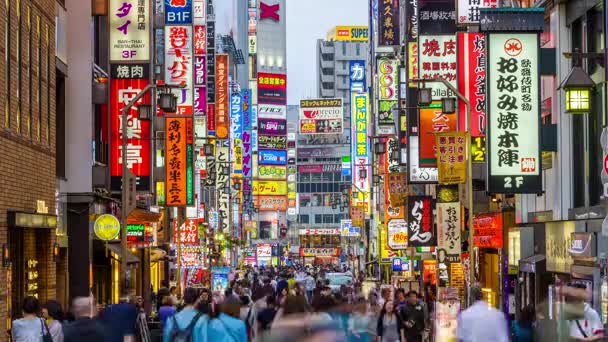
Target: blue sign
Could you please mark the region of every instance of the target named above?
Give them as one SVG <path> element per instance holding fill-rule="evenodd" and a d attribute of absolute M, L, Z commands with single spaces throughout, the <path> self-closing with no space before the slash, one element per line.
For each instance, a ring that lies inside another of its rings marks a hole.
<path fill-rule="evenodd" d="M 230 143 L 231 159 L 233 162 L 233 174 L 242 174 L 243 160 L 242 150 L 243 148 L 243 140 L 242 142 L 243 131 L 242 98 L 240 93 L 231 94 L 230 107 L 230 132 L 231 136 Z"/>
<path fill-rule="evenodd" d="M 351 60 L 349 66 L 350 92 L 356 92 L 358 93 L 366 91 L 366 77 L 365 73 L 366 67 L 364 60 Z"/>
<path fill-rule="evenodd" d="M 401 258 L 397 257 L 392 259 L 392 270 L 395 271 L 400 271 L 409 272 L 411 268 L 410 267 L 410 263 L 408 259 L 406 258 Z"/>
<path fill-rule="evenodd" d="M 175 25 L 192 24 L 192 0 L 165 0 L 165 25 Z"/>
<path fill-rule="evenodd" d="M 258 133 L 257 129 L 253 129 L 251 135 L 252 133 L 251 145 L 252 153 L 254 153 L 254 154 L 258 152 Z M 252 122 L 256 122 L 254 121 L 252 120 Z"/>
<path fill-rule="evenodd" d="M 287 161 L 287 151 L 283 150 L 258 150 L 258 163 L 261 165 L 286 165 Z"/>

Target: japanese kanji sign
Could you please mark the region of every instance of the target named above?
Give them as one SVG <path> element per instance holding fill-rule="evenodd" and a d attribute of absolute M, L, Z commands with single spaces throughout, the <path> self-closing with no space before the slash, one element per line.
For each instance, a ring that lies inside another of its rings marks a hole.
<path fill-rule="evenodd" d="M 110 60 L 113 62 L 136 61 L 148 61 L 150 58 L 150 33 L 149 10 L 149 1 L 145 0 L 109 0 L 109 6 L 110 34 Z"/>
<path fill-rule="evenodd" d="M 420 166 L 427 167 L 436 167 L 437 163 L 436 144 L 436 140 L 435 133 L 451 132 L 456 130 L 456 115 L 452 114 L 444 114 L 442 111 L 441 104 L 437 102 L 433 102 L 430 107 L 421 108 L 419 112 L 420 113 L 419 124 L 420 137 L 419 158 Z"/>
<path fill-rule="evenodd" d="M 491 248 L 496 248 L 501 249 L 503 246 L 503 222 L 502 213 L 490 213 L 486 214 L 482 214 L 476 215 L 473 219 L 474 243 L 474 247 Z"/>
<path fill-rule="evenodd" d="M 378 46 L 394 46 L 399 45 L 400 41 L 399 3 L 399 0 L 378 0 L 378 10 L 379 14 L 378 19 Z"/>
<path fill-rule="evenodd" d="M 259 209 L 259 211 L 287 211 L 287 196 L 254 196 L 255 207 Z"/>
<path fill-rule="evenodd" d="M 457 24 L 480 24 L 480 8 L 497 8 L 498 0 L 457 0 Z"/>
<path fill-rule="evenodd" d="M 343 110 L 342 99 L 317 99 L 315 100 L 301 100 L 299 113 L 300 129 L 300 134 L 341 134 L 343 130 Z"/>
<path fill-rule="evenodd" d="M 285 105 L 287 104 L 286 91 L 287 82 L 286 81 L 286 74 L 264 73 L 260 72 L 258 75 L 258 104 L 268 104 Z"/>
<path fill-rule="evenodd" d="M 192 24 L 192 0 L 165 0 L 165 25 L 175 25 Z"/>
<path fill-rule="evenodd" d="M 240 93 L 234 93 L 231 95 L 230 110 L 230 132 L 231 140 L 230 138 L 231 151 L 232 171 L 234 175 L 242 175 L 243 165 L 243 145 L 242 141 L 243 137 L 243 126 L 242 103 L 242 98 Z"/>
<path fill-rule="evenodd" d="M 456 87 L 457 75 L 457 50 L 456 37 L 453 35 L 421 35 L 418 48 L 419 54 L 419 79 L 433 79 L 440 78 L 444 79 Z M 445 97 L 455 97 L 455 94 L 440 83 L 435 82 L 427 84 L 432 90 L 432 100 L 438 100 Z"/>
<path fill-rule="evenodd" d="M 351 110 L 352 144 L 353 182 L 359 190 L 357 198 L 353 200 L 355 204 L 364 204 L 366 213 L 369 213 L 370 207 L 370 182 L 371 178 L 370 151 L 368 137 L 369 121 L 370 119 L 368 111 L 369 97 L 367 93 L 352 93 Z M 354 220 L 352 224 L 356 226 Z"/>
<path fill-rule="evenodd" d="M 458 57 L 458 64 L 460 67 L 458 74 L 458 89 L 469 101 L 471 105 L 471 123 L 470 132 L 472 137 L 485 136 L 486 120 L 486 55 L 485 38 L 482 33 L 473 33 L 459 32 L 457 35 Z M 459 115 L 459 130 L 466 131 L 466 105 L 459 99 L 458 111 Z"/>
<path fill-rule="evenodd" d="M 242 102 L 243 124 L 243 132 L 242 136 L 243 150 L 243 195 L 245 202 L 252 201 L 252 180 L 253 174 L 252 169 L 253 165 L 252 136 L 252 118 L 251 114 L 252 104 L 252 93 L 250 89 L 241 89 Z"/>
<path fill-rule="evenodd" d="M 540 120 L 539 65 L 539 50 L 538 33 L 512 33 L 506 34 L 490 33 L 488 40 L 489 51 L 488 74 L 488 129 L 487 136 L 488 175 L 488 191 L 492 193 L 538 193 L 542 192 L 539 124 Z"/>
<path fill-rule="evenodd" d="M 120 191 L 121 185 L 123 154 L 122 148 L 121 111 L 149 82 L 146 70 L 142 65 L 126 65 L 112 64 L 110 73 L 117 77 L 111 79 L 110 90 L 110 165 L 112 191 Z M 147 94 L 134 106 L 127 112 L 127 143 L 126 160 L 127 166 L 137 178 L 137 191 L 150 191 L 151 162 L 150 141 L 150 121 L 138 119 L 137 104 L 149 103 L 149 95 Z M 125 79 L 121 76 L 130 76 Z"/>
<path fill-rule="evenodd" d="M 388 221 L 387 225 L 388 229 L 388 245 L 391 249 L 396 250 L 406 249 L 408 246 L 408 226 L 407 222 L 403 219 L 393 219 Z"/>
<path fill-rule="evenodd" d="M 461 246 L 461 210 L 459 202 L 452 202 L 450 203 L 437 203 L 437 251 L 440 262 L 460 262 Z"/>
<path fill-rule="evenodd" d="M 229 157 L 230 150 L 227 141 L 217 141 L 215 152 L 216 186 L 218 209 L 219 223 L 220 221 L 219 231 L 226 233 L 229 231 L 230 223 L 229 211 L 230 199 L 230 174 L 225 172 L 224 169 L 229 167 L 230 162 Z"/>
<path fill-rule="evenodd" d="M 349 63 L 349 70 L 350 92 L 362 92 L 366 91 L 367 86 L 366 81 L 366 66 L 364 60 L 351 60 Z"/>
<path fill-rule="evenodd" d="M 439 184 L 464 184 L 466 180 L 466 170 L 467 166 L 466 161 L 466 132 L 445 132 L 436 134 L 437 161 L 439 176 Z"/>
<path fill-rule="evenodd" d="M 435 204 L 431 196 L 413 196 L 408 198 L 408 234 L 409 246 L 415 247 L 422 246 L 434 246 L 436 241 L 435 240 L 433 224 L 433 208 Z"/>
<path fill-rule="evenodd" d="M 188 219 L 178 228 L 178 221 L 174 219 L 174 240 L 177 244 L 178 239 L 182 245 L 198 245 L 200 244 L 198 228 L 198 219 Z"/>
<path fill-rule="evenodd" d="M 216 106 L 215 119 L 215 129 L 217 138 L 222 139 L 228 139 L 229 123 L 229 91 L 228 74 L 229 58 L 227 54 L 218 54 L 216 57 L 216 81 L 215 85 L 216 95 L 215 102 Z"/>
<path fill-rule="evenodd" d="M 206 20 L 207 8 L 207 1 L 209 0 L 192 0 L 193 23 L 195 25 L 205 25 Z"/>
<path fill-rule="evenodd" d="M 192 26 L 165 26 L 165 82 L 168 84 L 185 84 L 186 88 L 171 90 L 177 97 L 177 115 L 193 115 L 193 94 L 192 90 L 193 82 L 193 72 L 194 66 L 192 52 Z"/>
<path fill-rule="evenodd" d="M 166 119 L 165 137 L 166 147 L 166 205 L 171 206 L 184 206 L 189 204 L 188 197 L 188 193 L 192 178 L 191 162 L 192 158 L 192 147 L 191 143 L 192 135 L 192 119 L 184 117 L 172 117 Z M 190 154 L 188 159 L 188 149 Z"/>

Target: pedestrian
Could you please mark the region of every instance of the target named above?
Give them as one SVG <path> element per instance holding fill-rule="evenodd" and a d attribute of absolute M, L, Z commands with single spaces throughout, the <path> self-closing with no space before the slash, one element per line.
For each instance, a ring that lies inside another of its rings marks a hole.
<path fill-rule="evenodd" d="M 379 303 L 379 298 L 378 293 L 374 291 L 370 291 L 368 298 L 369 304 L 368 313 L 370 317 L 370 323 L 368 326 L 368 331 L 370 336 L 370 340 L 375 341 L 377 336 L 377 322 L 383 307 Z"/>
<path fill-rule="evenodd" d="M 138 338 L 138 342 L 149 342 L 151 341 L 150 337 L 150 333 L 147 322 L 147 318 L 146 313 L 144 307 L 144 302 L 143 297 L 137 296 L 134 301 L 137 311 L 136 327 L 136 331 Z"/>
<path fill-rule="evenodd" d="M 579 341 L 599 341 L 603 339 L 604 335 L 604 330 L 603 325 L 598 313 L 584 300 L 588 297 L 586 285 L 577 283 L 569 285 L 572 289 L 566 297 L 566 302 L 572 307 L 582 307 L 582 315 L 569 322 L 570 328 L 570 337 Z"/>
<path fill-rule="evenodd" d="M 202 342 L 206 341 L 204 333 L 206 329 L 207 317 L 196 309 L 199 299 L 199 294 L 197 289 L 191 288 L 186 288 L 183 295 L 184 305 L 183 309 L 167 320 L 164 332 L 163 333 L 163 342 L 183 341 L 198 342 Z"/>
<path fill-rule="evenodd" d="M 123 294 L 123 295 L 118 304 L 109 305 L 104 311 L 102 318 L 102 320 L 107 327 L 110 337 L 109 341 L 114 342 L 131 341 L 135 340 L 138 314 L 138 311 L 134 303 L 130 302 L 128 295 Z"/>
<path fill-rule="evenodd" d="M 266 308 L 259 312 L 257 316 L 258 328 L 258 336 L 266 333 L 270 328 L 271 324 L 275 318 L 277 312 L 276 301 L 275 296 L 266 296 Z"/>
<path fill-rule="evenodd" d="M 48 335 L 50 338 L 50 333 L 44 319 L 37 316 L 40 310 L 39 300 L 32 296 L 28 296 L 23 299 L 22 310 L 23 318 L 13 321 L 11 333 L 12 333 L 12 341 L 17 342 L 40 342 L 43 335 Z M 46 342 L 50 340 L 46 339 L 43 341 Z"/>
<path fill-rule="evenodd" d="M 209 340 L 220 342 L 224 341 L 239 342 L 245 342 L 248 340 L 247 335 L 247 329 L 245 323 L 239 319 L 241 303 L 239 299 L 231 296 L 225 298 L 223 302 L 219 306 L 219 311 L 218 315 L 209 321 L 207 332 Z"/>
<path fill-rule="evenodd" d="M 44 305 L 42 311 L 42 315 L 45 320 L 53 341 L 54 342 L 63 342 L 64 338 L 63 333 L 63 311 L 60 304 L 55 300 L 48 300 Z"/>
<path fill-rule="evenodd" d="M 404 335 L 404 331 L 402 327 L 401 319 L 394 309 L 394 302 L 390 299 L 385 302 L 377 322 L 377 342 L 393 342 L 406 341 Z"/>
<path fill-rule="evenodd" d="M 489 306 L 487 302 L 483 300 L 483 294 L 479 285 L 473 285 L 470 290 L 470 297 L 474 300 L 474 304 L 465 310 L 459 315 L 457 327 L 457 339 L 464 342 L 484 341 L 505 342 L 509 341 L 507 325 L 504 315 L 493 307 Z"/>
<path fill-rule="evenodd" d="M 99 320 L 95 319 L 97 312 L 94 297 L 78 297 L 73 300 L 71 312 L 73 313 L 75 320 L 72 322 L 65 325 L 63 329 L 64 337 L 64 342 L 80 342 L 84 341 L 89 342 L 104 342 L 111 341 L 107 332 L 108 330 Z"/>
<path fill-rule="evenodd" d="M 512 322 L 512 342 L 532 342 L 534 333 L 533 329 L 533 325 L 535 317 L 535 311 L 533 305 L 528 305 L 522 309 L 519 319 Z"/>
<path fill-rule="evenodd" d="M 252 302 L 249 296 L 243 295 L 240 298 L 241 302 L 240 313 L 240 319 L 245 322 L 247 330 L 248 340 L 251 341 L 255 340 L 256 327 L 254 307 Z"/>
<path fill-rule="evenodd" d="M 311 302 L 312 300 L 313 292 L 315 288 L 315 280 L 312 276 L 310 271 L 307 271 L 304 280 L 304 284 L 306 289 L 307 297 L 308 301 Z"/>
<path fill-rule="evenodd" d="M 210 291 L 206 288 L 203 288 L 200 293 L 200 299 L 198 303 L 197 308 L 200 312 L 207 315 L 211 315 L 213 311 L 213 305 Z"/>
<path fill-rule="evenodd" d="M 364 298 L 361 297 L 356 299 L 356 302 L 354 307 L 354 311 L 348 321 L 349 341 L 354 342 L 371 342 L 369 331 L 370 319 L 371 317 L 367 309 L 367 305 Z"/>
<path fill-rule="evenodd" d="M 172 296 L 167 295 L 162 298 L 163 303 L 158 312 L 158 318 L 161 324 L 161 329 L 164 330 L 167 320 L 176 313 L 177 310 L 175 306 L 174 299 Z"/>
<path fill-rule="evenodd" d="M 425 314 L 423 304 L 423 302 L 418 299 L 417 291 L 412 290 L 407 293 L 407 300 L 401 307 L 399 311 L 403 324 L 405 337 L 408 342 L 422 342 L 423 333 L 425 328 Z"/>

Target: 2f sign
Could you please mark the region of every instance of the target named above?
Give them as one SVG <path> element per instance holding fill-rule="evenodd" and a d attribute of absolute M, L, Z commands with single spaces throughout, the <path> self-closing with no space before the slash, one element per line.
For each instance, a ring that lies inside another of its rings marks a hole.
<path fill-rule="evenodd" d="M 524 177 L 522 176 L 515 176 L 511 177 L 505 177 L 504 180 L 504 188 L 507 189 L 511 189 L 515 188 L 517 189 L 521 187 L 524 183 Z"/>

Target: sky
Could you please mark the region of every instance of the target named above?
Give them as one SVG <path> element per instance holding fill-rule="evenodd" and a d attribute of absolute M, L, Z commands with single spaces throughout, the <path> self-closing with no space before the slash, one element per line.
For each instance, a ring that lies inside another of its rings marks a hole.
<path fill-rule="evenodd" d="M 299 104 L 300 98 L 312 98 L 317 96 L 316 85 L 317 66 L 316 57 L 316 39 L 324 39 L 327 33 L 332 27 L 342 25 L 348 26 L 353 25 L 368 26 L 368 0 L 286 0 L 287 26 L 287 79 L 288 87 L 287 92 L 289 105 Z"/>

